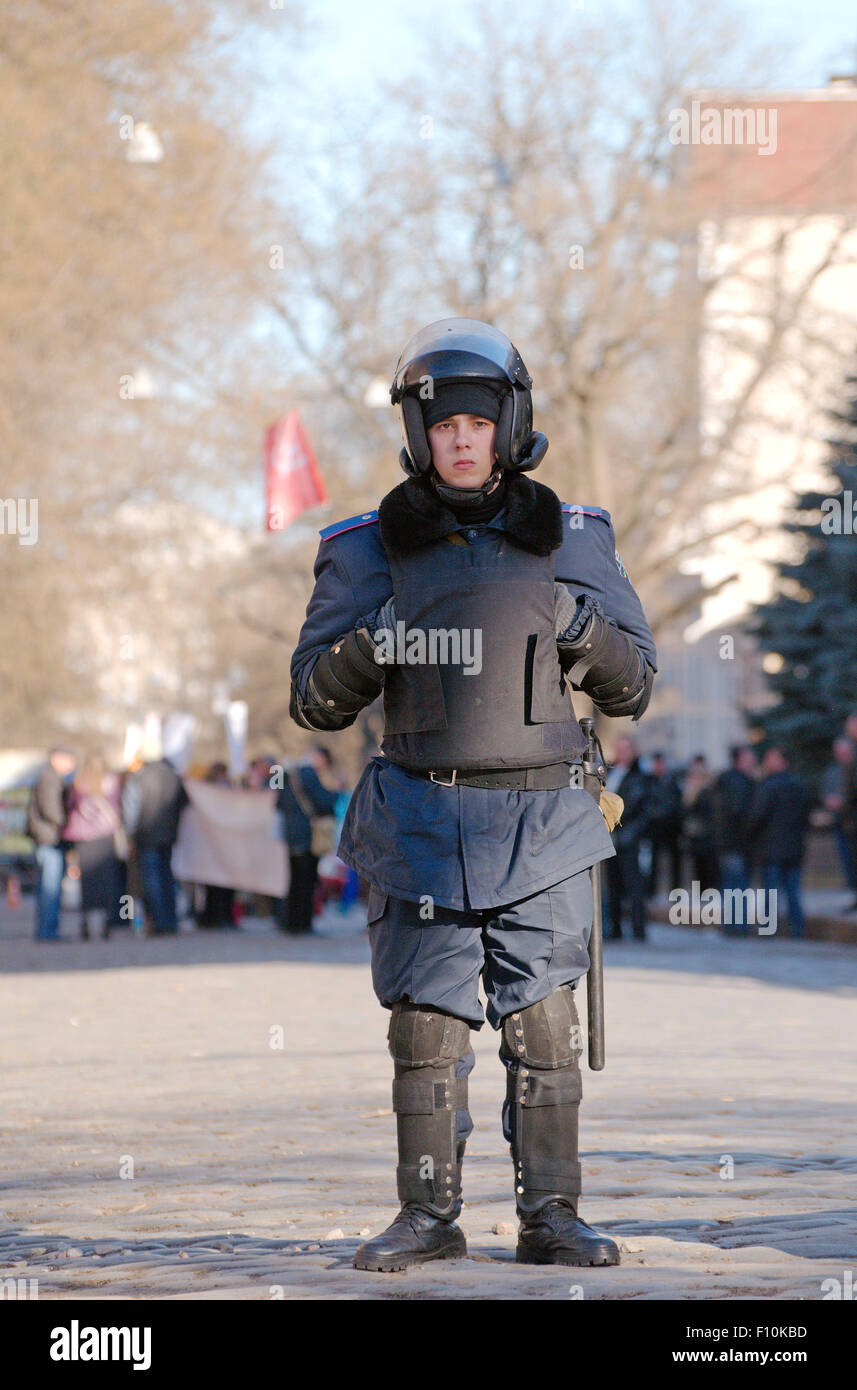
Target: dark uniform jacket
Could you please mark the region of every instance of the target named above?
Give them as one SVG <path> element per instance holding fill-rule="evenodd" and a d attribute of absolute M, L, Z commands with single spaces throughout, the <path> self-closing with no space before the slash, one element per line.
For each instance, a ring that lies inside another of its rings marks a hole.
<path fill-rule="evenodd" d="M 140 849 L 167 848 L 175 843 L 181 811 L 188 802 L 187 794 L 177 773 L 166 759 L 146 763 L 127 779 L 123 793 L 123 817 L 128 830 Z"/>
<path fill-rule="evenodd" d="M 466 576 L 473 571 L 495 586 L 497 612 L 511 603 L 522 572 L 520 551 L 544 557 L 550 588 L 549 640 L 540 655 L 556 669 L 557 649 L 552 634 L 552 580 L 563 581 L 573 595 L 588 593 L 599 601 L 606 616 L 631 637 L 652 668 L 656 666 L 655 647 L 641 605 L 618 555 L 610 516 L 599 508 L 562 505 L 561 520 L 555 493 L 521 474 L 508 479 L 507 504 L 488 522 L 468 524 L 411 478 L 384 499 L 378 512 L 370 511 L 323 529 L 315 567 L 315 586 L 291 666 L 293 686 L 305 699 L 308 678 L 319 655 L 385 603 L 394 591 L 393 572 L 408 573 L 408 552 L 426 585 L 447 596 L 446 625 L 457 624 L 471 594 Z M 401 715 L 413 712 L 399 703 L 382 745 L 384 755 L 368 763 L 351 798 L 337 854 L 385 893 L 418 902 L 426 893 L 443 906 L 480 909 L 516 901 L 562 880 L 615 853 L 601 813 L 588 793 L 576 786 L 537 791 L 440 785 L 408 770 L 411 751 L 420 749 Z M 527 698 L 552 707 L 534 709 L 530 723 L 544 722 L 546 741 L 556 724 L 557 691 L 549 691 L 537 660 Z M 547 741 L 533 766 L 564 760 L 570 745 L 567 731 L 554 752 Z M 474 704 L 471 716 L 486 746 L 490 745 L 490 726 Z M 560 536 L 548 535 L 555 523 L 562 526 Z M 450 766 L 440 758 L 426 767 Z M 425 723 L 426 706 L 414 713 Z M 416 497 L 418 508 L 405 505 Z"/>
<path fill-rule="evenodd" d="M 809 788 L 789 771 L 770 774 L 759 785 L 753 808 L 750 831 L 754 852 L 761 863 L 799 863 L 803 857 L 805 837 L 814 798 Z"/>
<path fill-rule="evenodd" d="M 747 854 L 751 812 L 757 786 L 753 779 L 736 768 L 730 768 L 721 773 L 715 781 L 712 794 L 714 845 L 720 853 Z"/>
<path fill-rule="evenodd" d="M 635 759 L 629 766 L 621 782 L 616 784 L 616 791 L 623 801 L 622 817 L 613 834 L 614 842 L 618 852 L 626 849 L 636 852 L 642 839 L 649 827 L 653 805 L 654 790 L 653 785 L 654 779 L 640 767 L 640 759 Z"/>
<path fill-rule="evenodd" d="M 839 822 L 844 832 L 852 836 L 857 835 L 857 756 L 843 768 L 842 793 L 845 802 L 839 815 Z"/>
<path fill-rule="evenodd" d="M 671 773 L 665 772 L 660 775 L 650 774 L 650 809 L 648 833 L 660 840 L 667 841 L 677 837 L 681 831 L 682 808 L 682 794 L 677 778 Z"/>

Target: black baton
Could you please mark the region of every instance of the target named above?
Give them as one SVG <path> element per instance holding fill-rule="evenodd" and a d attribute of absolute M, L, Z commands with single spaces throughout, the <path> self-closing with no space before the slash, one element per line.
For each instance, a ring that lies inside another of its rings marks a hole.
<path fill-rule="evenodd" d="M 593 921 L 589 944 L 590 965 L 587 977 L 588 1065 L 591 1070 L 603 1070 L 605 1063 L 601 875 L 601 861 L 590 869 L 593 891 Z M 596 733 L 593 717 L 584 717 L 578 722 L 588 742 L 581 759 L 584 787 L 599 804 L 606 773 L 602 749 Z"/>

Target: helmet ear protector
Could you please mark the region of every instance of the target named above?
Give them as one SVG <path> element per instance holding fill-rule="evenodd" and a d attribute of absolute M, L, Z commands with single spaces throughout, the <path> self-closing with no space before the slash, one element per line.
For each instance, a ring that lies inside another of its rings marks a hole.
<path fill-rule="evenodd" d="M 431 465 L 431 452 L 427 434 L 424 424 L 420 399 L 409 393 L 401 398 L 400 409 L 403 437 L 407 442 L 400 454 L 400 464 L 409 476 L 419 476 L 428 471 Z"/>
<path fill-rule="evenodd" d="M 409 476 L 418 477 L 430 471 L 431 453 L 419 394 L 428 379 L 446 384 L 476 382 L 494 387 L 502 399 L 495 437 L 496 460 L 501 468 L 526 472 L 538 467 L 548 448 L 546 436 L 532 429 L 531 379 L 516 348 L 503 333 L 477 320 L 449 319 L 427 326 L 410 341 L 400 358 L 390 393 L 393 404 L 398 408 L 405 446 L 400 453 L 400 465 Z"/>

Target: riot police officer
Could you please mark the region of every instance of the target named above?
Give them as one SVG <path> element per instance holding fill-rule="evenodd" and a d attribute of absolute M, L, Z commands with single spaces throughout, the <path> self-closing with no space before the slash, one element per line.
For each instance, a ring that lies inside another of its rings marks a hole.
<path fill-rule="evenodd" d="M 381 755 L 368 762 L 351 799 L 337 853 L 370 883 L 368 914 L 375 994 L 391 1012 L 388 1040 L 394 1063 L 393 1106 L 397 1121 L 399 1214 L 385 1232 L 360 1246 L 353 1263 L 360 1268 L 386 1271 L 467 1253 L 460 1227 L 462 1158 L 468 1133 L 467 1078 L 474 1061 L 468 1031 L 485 1023 L 477 989 L 481 978 L 507 1077 L 502 1126 L 512 1152 L 521 1262 L 586 1265 L 619 1263 L 617 1245 L 579 1218 L 578 1116 L 581 1042 L 573 989 L 587 970 L 592 901 L 589 868 L 615 852 L 599 809 L 573 774 L 584 743 L 565 677 L 608 715 L 640 717 L 648 703 L 656 662 L 652 635 L 617 551 L 609 514 L 595 507 L 563 504 L 552 490 L 526 476 L 544 458 L 548 440 L 532 428 L 531 379 L 515 346 L 499 330 L 475 320 L 448 318 L 417 332 L 400 357 L 390 394 L 402 424 L 404 481 L 383 498 L 378 509 L 324 528 L 315 566 L 315 585 L 292 663 L 291 717 L 313 731 L 343 729 L 382 692 L 385 724 Z"/>

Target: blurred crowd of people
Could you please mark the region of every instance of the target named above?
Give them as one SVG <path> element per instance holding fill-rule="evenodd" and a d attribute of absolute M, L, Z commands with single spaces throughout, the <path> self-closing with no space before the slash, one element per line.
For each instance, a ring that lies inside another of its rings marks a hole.
<path fill-rule="evenodd" d="M 819 803 L 833 828 L 845 882 L 856 896 L 849 910 L 857 912 L 857 712 L 834 741 L 818 799 L 792 769 L 782 747 L 734 746 L 727 769 L 713 771 L 702 754 L 675 768 L 663 751 L 642 756 L 630 735 L 617 739 L 606 785 L 624 800 L 623 816 L 613 835 L 617 855 L 604 864 L 604 936 L 618 940 L 627 924 L 634 939 L 645 940 L 648 901 L 658 894 L 697 883 L 700 890 L 777 889 L 793 935 L 803 935 L 805 924 L 801 895 L 801 871 L 811 810 Z M 159 747 L 144 747 L 135 762 L 121 774 L 109 770 L 102 756 L 89 755 L 80 766 L 70 748 L 54 747 L 33 791 L 27 826 L 36 846 L 36 938 L 58 940 L 62 885 L 69 863 L 80 882 L 80 935 L 85 939 L 129 922 L 121 903 L 131 903 L 137 928 L 153 936 L 178 932 L 177 891 L 170 864 L 182 810 L 189 799 L 181 778 Z M 306 935 L 326 896 L 334 894 L 347 909 L 361 893 L 360 879 L 334 856 L 349 791 L 329 749 L 315 744 L 301 760 L 286 765 L 271 756 L 257 758 L 243 778 L 231 779 L 225 762 L 214 762 L 202 775 L 210 783 L 256 790 L 274 786 L 281 833 L 289 848 L 289 891 L 283 899 L 257 899 L 250 909 L 273 917 L 279 931 Z M 200 929 L 236 928 L 247 905 L 233 887 L 188 884 L 194 920 Z M 723 932 L 744 933 L 749 929 L 741 921 L 722 924 Z M 319 864 L 329 867 L 320 882 Z"/>
<path fill-rule="evenodd" d="M 159 745 L 150 742 L 126 771 L 112 772 L 101 755 L 89 754 L 80 765 L 72 748 L 53 746 L 33 789 L 26 826 L 35 846 L 35 939 L 59 941 L 64 879 L 68 873 L 79 881 L 80 937 L 86 941 L 96 934 L 106 939 L 115 927 L 133 925 L 148 935 L 167 935 L 179 932 L 177 888 L 172 869 L 172 856 L 187 795 L 183 781 Z M 334 850 L 349 796 L 330 751 L 318 744 L 302 760 L 286 765 L 272 757 L 258 757 L 242 778 L 230 778 L 226 763 L 216 761 L 202 775 L 210 783 L 256 791 L 274 788 L 280 831 L 288 846 L 290 877 L 288 894 L 281 899 L 256 899 L 252 908 L 273 917 L 279 930 L 291 934 L 309 933 L 319 897 L 319 863 Z M 233 888 L 209 884 L 186 885 L 195 923 L 201 929 L 236 929 L 247 906 Z M 345 906 L 360 894 L 358 877 L 341 865 L 337 874 L 337 894 Z"/>
<path fill-rule="evenodd" d="M 801 875 L 811 811 L 820 803 L 834 829 L 845 884 L 857 895 L 857 714 L 852 714 L 833 743 L 830 764 L 823 777 L 819 802 L 808 785 L 791 770 L 786 750 L 772 743 L 759 750 L 745 743 L 731 748 L 729 767 L 713 771 L 702 754 L 692 758 L 683 768 L 672 767 L 664 751 L 642 757 L 632 737 L 618 738 L 606 788 L 619 794 L 625 803 L 622 819 L 613 836 L 617 854 L 605 864 L 604 936 L 609 939 L 622 937 L 624 915 L 635 939 L 645 940 L 647 899 L 698 882 L 700 894 L 708 890 L 745 892 L 756 884 L 767 892 L 777 889 L 779 903 L 785 903 L 791 935 L 803 936 L 806 922 L 801 897 Z M 749 926 L 741 921 L 722 924 L 724 933 L 745 934 Z M 857 911 L 857 897 L 847 910 Z"/>

